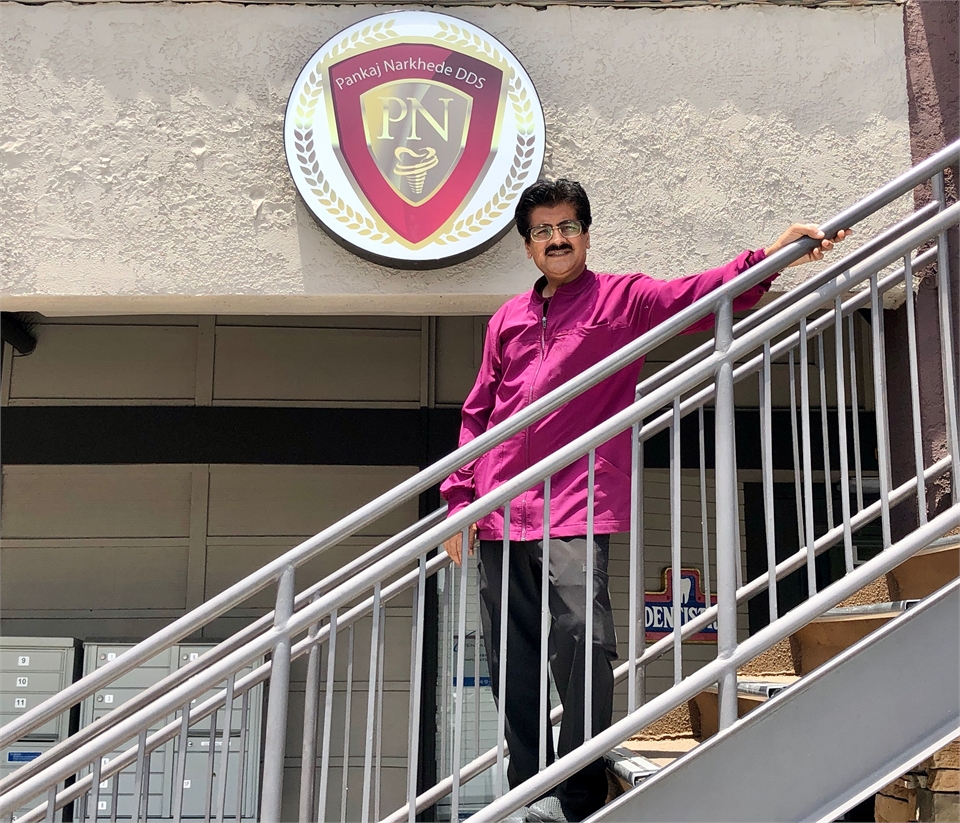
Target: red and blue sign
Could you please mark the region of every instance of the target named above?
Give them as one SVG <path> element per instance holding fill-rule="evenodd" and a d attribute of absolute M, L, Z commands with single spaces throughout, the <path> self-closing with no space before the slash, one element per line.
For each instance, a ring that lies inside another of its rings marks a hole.
<path fill-rule="evenodd" d="M 674 593 L 672 568 L 667 567 L 661 572 L 662 586 L 661 591 L 645 592 L 644 620 L 646 637 L 648 641 L 658 640 L 670 634 L 674 627 L 674 613 L 673 609 Z M 679 599 L 681 626 L 700 616 L 707 608 L 706 596 L 701 585 L 700 570 L 695 568 L 681 568 L 680 576 Z M 716 622 L 714 622 L 685 640 L 687 642 L 716 642 L 717 636 Z M 717 603 L 716 595 L 710 597 L 710 606 Z"/>

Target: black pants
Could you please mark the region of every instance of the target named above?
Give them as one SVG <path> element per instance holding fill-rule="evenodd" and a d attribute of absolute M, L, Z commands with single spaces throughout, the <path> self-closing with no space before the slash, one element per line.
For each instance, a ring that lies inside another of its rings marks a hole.
<path fill-rule="evenodd" d="M 585 638 L 586 592 L 586 537 L 551 538 L 549 564 L 549 622 L 548 655 L 552 674 L 564 709 L 556 755 L 563 756 L 584 741 L 585 656 L 592 653 L 592 734 L 597 734 L 611 724 L 613 687 L 612 661 L 616 659 L 616 640 L 609 597 L 607 567 L 609 535 L 596 535 L 594 542 L 595 572 L 593 584 L 594 621 L 592 642 Z M 511 542 L 509 564 L 506 693 L 503 697 L 506 739 L 510 756 L 508 779 L 512 788 L 539 772 L 540 677 L 542 541 Z M 499 668 L 502 564 L 502 541 L 480 541 L 479 559 L 482 626 L 494 697 L 499 702 Z M 597 760 L 560 784 L 555 791 L 567 811 L 582 819 L 600 808 L 607 797 L 607 782 L 603 760 Z M 554 760 L 553 738 L 549 728 L 542 730 L 547 739 L 547 763 Z"/>

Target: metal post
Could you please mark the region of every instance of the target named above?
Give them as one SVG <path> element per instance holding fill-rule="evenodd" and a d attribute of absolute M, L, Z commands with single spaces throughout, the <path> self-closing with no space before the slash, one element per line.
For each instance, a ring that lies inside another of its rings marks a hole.
<path fill-rule="evenodd" d="M 185 788 L 186 760 L 188 741 L 190 702 L 181 708 L 181 727 L 177 743 L 177 761 L 176 774 L 173 787 L 174 791 L 173 814 L 174 820 L 180 820 L 182 816 L 183 793 Z"/>
<path fill-rule="evenodd" d="M 773 478 L 772 407 L 771 345 L 768 340 L 763 347 L 763 365 L 759 385 L 762 428 L 761 435 L 761 462 L 764 503 L 765 537 L 768 574 L 768 599 L 769 623 L 775 621 L 778 616 L 778 607 L 776 571 L 776 546 Z M 705 605 L 710 606 L 709 598 Z"/>
<path fill-rule="evenodd" d="M 327 799 L 330 762 L 330 744 L 332 731 L 333 701 L 335 686 L 338 611 L 334 608 L 330 614 L 328 625 L 327 658 L 323 726 L 323 734 L 321 750 L 321 770 L 318 796 L 313 796 L 315 768 L 313 759 L 310 764 L 309 804 L 305 804 L 301 795 L 301 813 L 305 815 L 300 819 L 306 823 L 312 820 L 312 815 L 316 812 L 318 820 L 327 820 Z M 315 741 L 319 693 L 319 651 L 315 645 L 314 650 L 318 651 L 316 665 L 316 694 L 307 693 L 313 702 L 314 717 L 309 728 Z M 306 734 L 308 727 L 305 720 L 304 729 Z M 315 757 L 315 744 L 311 757 Z M 301 793 L 304 786 L 302 781 Z"/>
<path fill-rule="evenodd" d="M 911 255 L 907 254 L 904 258 L 904 280 L 905 310 L 907 321 L 908 355 L 910 379 L 911 408 L 914 432 L 914 444 L 915 472 L 917 480 L 917 501 L 919 525 L 924 525 L 927 521 L 926 487 L 923 477 L 924 465 L 921 414 L 919 392 L 918 358 L 916 334 L 916 322 L 913 290 L 914 286 Z"/>
<path fill-rule="evenodd" d="M 236 674 L 229 676 L 226 685 L 224 708 L 225 717 L 222 734 L 219 772 L 217 776 L 218 781 L 217 800 L 217 823 L 222 823 L 225 816 L 226 788 L 229 764 L 229 748 L 233 726 L 232 719 Z"/>
<path fill-rule="evenodd" d="M 792 449 L 792 457 L 798 538 L 798 546 L 806 546 L 803 509 L 802 471 L 800 457 L 800 452 L 796 387 L 795 353 L 791 347 L 788 355 L 791 429 Z"/>
<path fill-rule="evenodd" d="M 374 724 L 378 708 L 376 702 L 377 662 L 379 658 L 381 595 L 381 581 L 375 582 L 373 598 L 373 610 L 371 616 L 371 630 L 369 664 L 367 685 L 368 689 L 366 735 L 364 754 L 364 769 L 361 820 L 365 823 L 370 823 L 373 772 Z"/>
<path fill-rule="evenodd" d="M 709 548 L 709 531 L 707 497 L 705 442 L 705 414 L 703 404 L 698 409 L 699 474 L 700 485 L 701 521 L 701 534 L 703 558 L 702 577 L 706 607 L 710 606 L 712 593 Z"/>
<path fill-rule="evenodd" d="M 462 536 L 464 550 L 461 556 L 460 577 L 458 588 L 459 600 L 458 606 L 457 637 L 456 681 L 454 707 L 454 736 L 452 758 L 452 767 L 453 789 L 451 797 L 451 820 L 459 820 L 460 782 L 460 771 L 462 755 L 462 741 L 464 710 L 464 678 L 466 654 L 466 627 L 468 566 L 466 549 L 469 529 L 464 529 Z M 479 673 L 475 671 L 475 682 Z"/>
<path fill-rule="evenodd" d="M 494 791 L 496 797 L 500 797 L 503 792 L 505 774 L 504 759 L 506 683 L 507 667 L 507 642 L 508 616 L 510 536 L 510 501 L 504 504 L 504 532 L 502 546 L 500 625 L 498 693 L 497 750 L 496 771 Z"/>
<path fill-rule="evenodd" d="M 210 727 L 208 737 L 208 741 L 209 749 L 207 755 L 207 778 L 205 787 L 204 804 L 204 823 L 209 823 L 211 816 L 211 808 L 213 799 L 216 752 L 217 712 L 214 712 L 210 717 Z M 227 728 L 229 723 L 229 717 L 225 717 Z"/>
<path fill-rule="evenodd" d="M 541 607 L 539 681 L 540 690 L 539 697 L 539 733 L 538 760 L 540 771 L 547 767 L 547 736 L 550 732 L 549 719 L 548 643 L 551 618 L 549 595 L 550 533 L 550 515 L 551 477 L 546 477 L 544 483 L 544 499 L 543 532 L 541 566 Z M 479 723 L 476 736 L 479 741 Z"/>
<path fill-rule="evenodd" d="M 422 677 L 425 607 L 426 575 L 426 555 L 421 555 L 418 566 L 418 581 L 413 603 L 413 613 L 411 647 L 410 691 L 407 772 L 408 823 L 415 823 L 419 753 L 420 718 L 422 695 Z M 479 661 L 475 660 L 475 681 L 477 693 L 479 693 Z M 475 648 L 479 647 L 479 632 L 475 637 Z M 344 772 L 348 767 L 344 761 Z"/>
<path fill-rule="evenodd" d="M 886 398 L 886 380 L 883 323 L 883 309 L 878 287 L 878 278 L 876 274 L 870 276 L 871 321 L 875 408 L 881 512 L 881 527 L 884 551 L 892 544 L 891 532 L 890 499 L 891 478 L 889 448 L 889 427 Z"/>
<path fill-rule="evenodd" d="M 960 432 L 958 432 L 958 404 L 953 342 L 953 322 L 951 306 L 950 263 L 946 232 L 942 232 L 937 239 L 938 260 L 937 267 L 941 354 L 944 392 L 947 441 L 947 448 L 952 460 L 951 475 L 952 502 L 955 506 L 960 500 L 960 470 L 957 465 L 960 460 Z M 944 176 L 942 171 L 933 177 L 933 192 L 940 204 L 941 212 L 946 206 Z"/>
<path fill-rule="evenodd" d="M 844 368 L 842 306 L 841 297 L 835 298 L 834 317 L 834 326 L 836 369 L 836 382 L 838 421 L 838 433 L 840 468 L 841 512 L 844 534 L 844 547 L 845 573 L 853 572 L 853 557 L 849 476 L 849 463 L 846 412 L 846 396 Z M 854 352 L 850 351 L 850 357 L 854 357 Z"/>
<path fill-rule="evenodd" d="M 585 645 L 584 658 L 584 742 L 592 738 L 593 684 L 594 602 L 595 553 L 594 540 L 595 488 L 595 473 L 596 453 L 592 448 L 588 454 L 587 507 L 587 524 L 585 568 L 585 618 L 584 641 Z"/>
<path fill-rule="evenodd" d="M 864 506 L 863 491 L 863 474 L 861 456 L 858 389 L 856 332 L 854 322 L 854 315 L 848 316 L 848 334 L 850 354 L 849 362 L 850 366 L 850 382 L 854 463 L 855 471 L 855 486 L 858 512 L 863 510 Z"/>
<path fill-rule="evenodd" d="M 634 423 L 631 429 L 631 499 L 629 549 L 629 590 L 628 607 L 629 611 L 628 642 L 628 715 L 636 710 L 638 703 L 638 689 L 637 676 L 639 601 L 638 595 L 639 555 L 640 508 L 641 504 L 639 492 L 640 485 L 639 468 L 639 423 Z"/>
<path fill-rule="evenodd" d="M 301 752 L 301 765 L 298 820 L 302 823 L 312 820 L 315 813 L 316 795 L 316 746 L 319 712 L 320 650 L 319 645 L 316 641 L 320 627 L 319 621 L 308 630 L 308 638 L 312 643 L 308 656 L 305 686 L 303 730 Z M 317 819 L 325 820 L 325 813 L 321 813 Z M 315 595 L 311 600 L 315 602 L 319 595 Z"/>
<path fill-rule="evenodd" d="M 805 527 L 807 558 L 806 563 L 808 598 L 817 593 L 813 491 L 812 447 L 811 439 L 809 380 L 809 364 L 807 348 L 807 317 L 800 319 L 799 332 L 799 345 L 801 401 L 800 417 L 802 429 L 802 441 Z"/>
<path fill-rule="evenodd" d="M 284 760 L 291 657 L 291 640 L 289 634 L 282 634 L 273 646 L 264 741 L 264 761 L 260 820 L 264 823 L 280 823 Z M 274 623 L 276 629 L 283 632 L 293 613 L 295 594 L 295 566 L 289 565 L 284 569 L 279 578 Z"/>
<path fill-rule="evenodd" d="M 817 354 L 819 374 L 819 385 L 822 443 L 823 452 L 824 482 L 828 531 L 834 527 L 834 516 L 832 494 L 832 473 L 830 455 L 830 444 L 826 388 L 826 365 L 825 361 L 823 333 L 817 335 Z"/>
<path fill-rule="evenodd" d="M 715 483 L 717 551 L 718 638 L 717 657 L 722 660 L 731 657 L 737 645 L 737 621 L 736 580 L 740 551 L 736 542 L 738 513 L 737 479 L 735 471 L 735 433 L 733 365 L 729 359 L 723 359 L 716 371 L 715 427 L 716 471 Z M 737 697 L 736 668 L 726 667 L 718 682 L 719 696 L 719 727 L 722 731 L 737 720 Z M 733 319 L 732 301 L 728 299 L 722 302 L 716 314 L 715 348 L 721 357 L 728 352 L 733 341 L 732 325 Z"/>
<path fill-rule="evenodd" d="M 351 720 L 352 708 L 353 671 L 354 663 L 355 627 L 351 623 L 348 633 L 347 669 L 345 689 L 346 693 L 344 715 L 344 745 L 341 792 L 341 813 L 340 817 L 341 823 L 345 823 L 346 819 L 349 769 Z"/>
<path fill-rule="evenodd" d="M 682 670 L 681 605 L 680 601 L 681 585 L 681 501 L 680 398 L 676 397 L 673 404 L 670 446 L 670 493 L 671 570 L 672 582 L 673 664 L 674 684 L 679 683 L 682 678 Z"/>
<path fill-rule="evenodd" d="M 239 768 L 235 800 L 234 820 L 238 823 L 243 813 L 243 800 L 247 776 L 246 758 L 249 742 L 249 736 L 248 719 L 250 703 L 250 693 L 248 689 L 243 692 L 241 700 L 241 722 L 239 742 L 238 764 Z"/>
<path fill-rule="evenodd" d="M 135 819 L 145 819 L 147 814 L 143 795 L 144 773 L 144 769 L 146 754 L 146 745 L 147 729 L 142 729 L 138 737 L 138 744 L 133 793 L 133 807 L 132 814 Z"/>

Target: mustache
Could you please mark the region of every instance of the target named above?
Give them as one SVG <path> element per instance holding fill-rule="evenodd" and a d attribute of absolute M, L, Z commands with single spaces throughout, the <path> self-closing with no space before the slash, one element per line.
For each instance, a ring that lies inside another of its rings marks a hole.
<path fill-rule="evenodd" d="M 545 249 L 545 253 L 548 253 L 552 251 L 573 250 L 573 246 L 568 243 L 562 243 L 560 244 L 551 244 Z"/>

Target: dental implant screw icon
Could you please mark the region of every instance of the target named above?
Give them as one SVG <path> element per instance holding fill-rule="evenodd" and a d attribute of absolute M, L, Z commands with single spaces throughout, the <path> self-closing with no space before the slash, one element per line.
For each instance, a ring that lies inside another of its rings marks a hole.
<path fill-rule="evenodd" d="M 422 193 L 427 172 L 439 163 L 435 148 L 427 147 L 420 152 L 415 151 L 405 147 L 395 149 L 395 156 L 397 160 L 393 173 L 405 179 L 414 195 L 418 195 Z"/>

